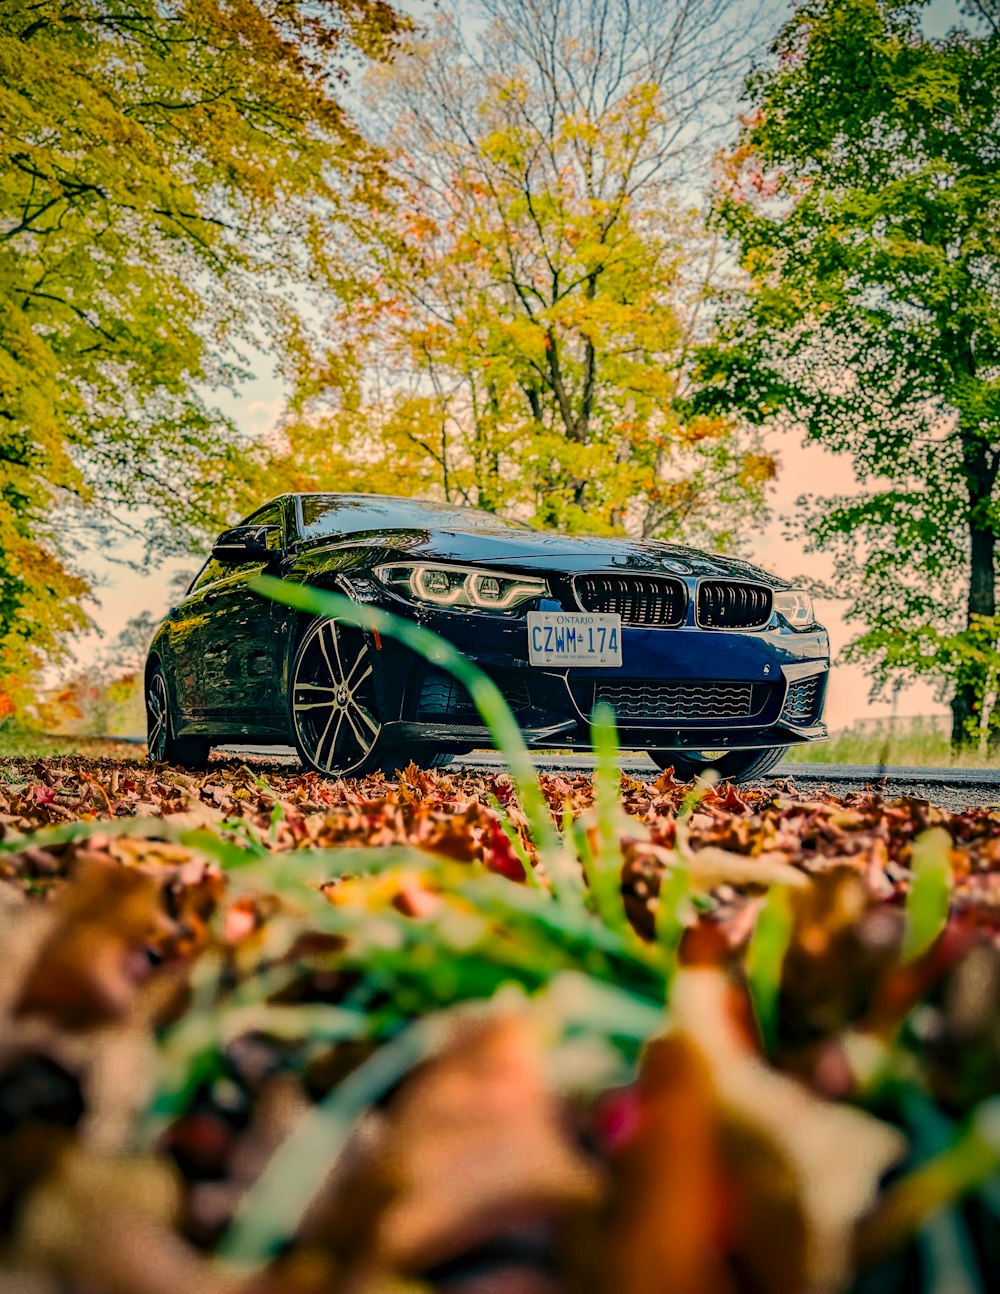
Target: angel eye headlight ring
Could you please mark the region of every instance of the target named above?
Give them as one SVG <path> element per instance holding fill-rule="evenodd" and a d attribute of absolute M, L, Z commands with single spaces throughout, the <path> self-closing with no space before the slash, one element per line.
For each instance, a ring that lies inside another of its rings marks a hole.
<path fill-rule="evenodd" d="M 430 563 L 389 564 L 375 568 L 375 574 L 384 584 L 420 602 L 441 607 L 462 607 L 479 610 L 511 610 L 524 603 L 549 595 L 548 583 L 540 577 L 513 575 L 491 570 L 474 569 Z"/>

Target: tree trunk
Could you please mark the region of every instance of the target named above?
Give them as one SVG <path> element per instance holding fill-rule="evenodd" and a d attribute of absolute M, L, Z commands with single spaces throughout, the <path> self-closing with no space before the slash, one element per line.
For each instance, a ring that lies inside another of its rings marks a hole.
<path fill-rule="evenodd" d="M 967 685 L 956 689 L 950 704 L 952 716 L 951 741 L 952 748 L 956 751 L 973 743 L 973 726 L 972 722 L 975 712 L 976 693 L 974 687 Z"/>
<path fill-rule="evenodd" d="M 996 573 L 995 558 L 996 536 L 990 519 L 991 501 L 997 472 L 998 458 L 980 437 L 963 437 L 962 449 L 969 503 L 968 512 L 970 551 L 969 583 L 967 605 L 967 628 L 972 628 L 981 617 L 992 618 L 996 613 Z M 951 703 L 952 717 L 952 746 L 956 749 L 968 746 L 978 739 L 972 729 L 978 727 L 979 709 L 985 700 L 985 670 L 981 678 L 966 676 L 957 686 Z"/>

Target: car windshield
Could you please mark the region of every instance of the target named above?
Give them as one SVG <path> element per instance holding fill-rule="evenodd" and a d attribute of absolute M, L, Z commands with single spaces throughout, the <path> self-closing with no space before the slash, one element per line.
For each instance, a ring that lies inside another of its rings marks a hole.
<path fill-rule="evenodd" d="M 395 497 L 371 495 L 307 495 L 302 497 L 303 537 L 346 534 L 388 528 L 492 529 L 512 526 L 519 529 L 533 529 L 524 523 L 503 519 L 480 509 Z"/>

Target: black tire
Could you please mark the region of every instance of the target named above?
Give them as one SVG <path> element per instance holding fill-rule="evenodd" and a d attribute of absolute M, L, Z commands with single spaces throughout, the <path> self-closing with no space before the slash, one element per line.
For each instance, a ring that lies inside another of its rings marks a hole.
<path fill-rule="evenodd" d="M 710 770 L 714 770 L 721 779 L 736 783 L 741 783 L 764 776 L 778 764 L 789 748 L 781 747 L 754 749 L 730 752 L 717 757 L 702 757 L 696 752 L 687 752 L 664 750 L 648 750 L 650 757 L 659 768 L 664 770 L 673 767 L 675 779 L 687 782 Z"/>
<path fill-rule="evenodd" d="M 394 772 L 402 755 L 383 741 L 374 685 L 374 662 L 368 636 L 361 630 L 329 617 L 318 617 L 307 625 L 300 641 L 291 672 L 288 698 L 290 726 L 301 761 L 309 769 L 328 777 L 361 776 L 383 769 Z"/>
<path fill-rule="evenodd" d="M 173 763 L 192 768 L 202 767 L 207 763 L 211 748 L 209 739 L 197 736 L 175 736 L 174 723 L 166 675 L 161 664 L 157 662 L 147 678 L 145 692 L 147 724 L 147 748 L 149 761 Z"/>

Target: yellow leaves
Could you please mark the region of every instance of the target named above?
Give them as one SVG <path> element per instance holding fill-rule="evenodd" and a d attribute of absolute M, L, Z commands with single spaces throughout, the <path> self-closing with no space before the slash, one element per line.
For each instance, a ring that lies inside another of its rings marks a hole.
<path fill-rule="evenodd" d="M 396 150 L 391 172 L 401 198 L 363 230 L 379 269 L 371 304 L 332 317 L 328 345 L 340 357 L 349 352 L 355 403 L 346 418 L 342 371 L 326 393 L 318 380 L 309 399 L 337 447 L 323 454 L 320 476 L 334 487 L 417 490 L 536 518 L 544 524 L 619 533 L 624 527 L 676 538 L 680 515 L 692 542 L 726 542 L 756 498 L 756 465 L 737 480 L 737 428 L 724 419 L 688 419 L 680 406 L 704 292 L 700 217 L 658 183 L 632 184 L 667 115 L 661 91 L 652 81 L 623 86 L 611 107 L 590 110 L 571 95 L 549 119 L 519 75 L 486 77 L 466 65 L 447 19 L 402 64 L 376 80 L 372 104 Z M 291 479 L 302 470 L 302 456 L 277 469 Z M 652 505 L 686 492 L 675 513 Z M 441 114 L 442 94 L 455 96 L 451 112 Z M 566 56 L 585 60 L 594 53 L 580 47 Z"/>
<path fill-rule="evenodd" d="M 527 143 L 524 132 L 512 128 L 505 130 L 497 130 L 485 136 L 478 144 L 483 159 L 495 165 L 511 171 L 523 166 Z"/>
<path fill-rule="evenodd" d="M 777 474 L 777 462 L 772 455 L 760 453 L 749 453 L 744 456 L 740 467 L 739 478 L 742 484 L 749 488 L 764 484 L 775 479 Z"/>
<path fill-rule="evenodd" d="M 599 123 L 592 119 L 582 115 L 568 116 L 561 124 L 561 136 L 564 141 L 571 141 L 592 146 L 600 140 L 601 134 Z"/>
<path fill-rule="evenodd" d="M 30 673 L 33 650 L 49 651 L 83 619 L 77 611 L 85 590 L 68 579 L 60 544 L 83 533 L 81 526 L 48 527 L 54 491 L 62 505 L 97 500 L 105 518 L 138 508 L 155 523 L 166 514 L 181 531 L 223 520 L 239 495 L 243 436 L 211 407 L 210 387 L 232 387 L 248 340 L 299 361 L 306 344 L 293 286 L 354 277 L 330 223 L 383 175 L 332 96 L 335 78 L 319 71 L 347 45 L 379 53 L 407 23 L 389 4 L 270 7 L 255 0 L 184 0 L 163 4 L 137 0 L 127 10 L 86 0 L 78 14 L 51 0 L 11 0 L 0 7 L 0 228 L 6 237 L 0 268 L 0 426 L 16 482 L 0 471 L 0 510 L 14 507 L 22 540 L 33 546 L 31 594 L 0 599 L 0 670 Z M 225 462 L 207 502 L 198 472 L 217 455 Z M 9 555 L 6 518 L 0 516 L 0 551 Z"/>

